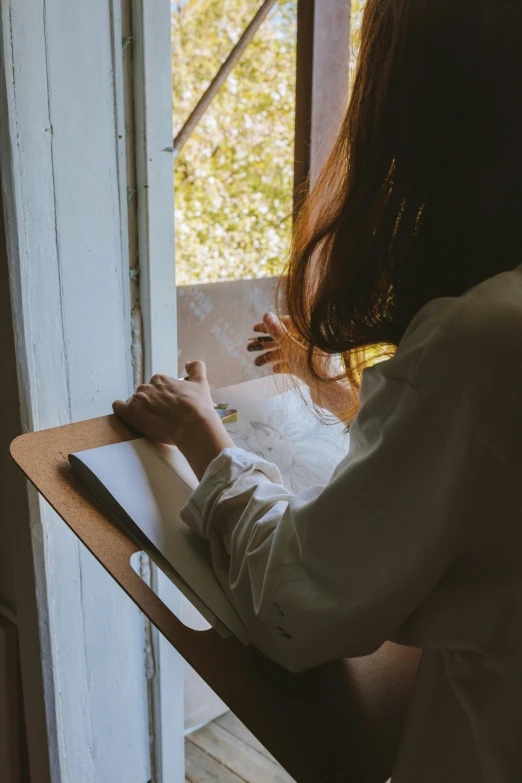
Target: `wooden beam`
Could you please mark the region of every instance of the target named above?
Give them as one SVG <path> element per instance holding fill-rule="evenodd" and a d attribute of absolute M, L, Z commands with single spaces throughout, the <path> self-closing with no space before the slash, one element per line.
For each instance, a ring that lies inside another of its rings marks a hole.
<path fill-rule="evenodd" d="M 314 32 L 315 0 L 298 0 L 297 21 L 296 87 L 295 130 L 294 173 L 294 219 L 297 215 L 300 207 L 306 195 L 310 171 L 312 132 L 312 105 L 314 58 Z"/>
<path fill-rule="evenodd" d="M 174 155 L 177 156 L 192 133 L 199 123 L 215 97 L 250 43 L 277 0 L 265 0 L 262 4 L 223 64 L 185 123 L 175 138 L 173 144 Z"/>
<path fill-rule="evenodd" d="M 314 36 L 312 106 L 311 173 L 312 183 L 325 163 L 336 139 L 346 110 L 349 92 L 349 69 L 351 14 L 351 4 L 345 0 L 322 0 L 316 5 L 314 23 Z"/>

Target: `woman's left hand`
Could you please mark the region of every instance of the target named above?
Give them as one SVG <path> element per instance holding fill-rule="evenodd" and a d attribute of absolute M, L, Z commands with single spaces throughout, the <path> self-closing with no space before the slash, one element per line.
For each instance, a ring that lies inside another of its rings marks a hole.
<path fill-rule="evenodd" d="M 342 377 L 342 369 L 337 358 L 316 349 L 313 354 L 314 368 L 319 378 L 315 378 L 310 371 L 307 351 L 296 334 L 289 317 L 278 318 L 274 313 L 266 313 L 262 322 L 254 325 L 253 330 L 264 337 L 264 342 L 251 340 L 246 349 L 251 352 L 264 351 L 254 362 L 257 367 L 270 366 L 275 374 L 286 373 L 292 375 L 308 386 L 312 401 L 319 407 L 327 410 L 344 421 L 348 421 L 355 404 L 354 394 L 348 382 Z"/>
<path fill-rule="evenodd" d="M 115 401 L 113 405 L 114 413 L 131 427 L 150 439 L 177 446 L 184 455 L 194 471 L 199 480 L 210 463 L 224 449 L 234 445 L 214 408 L 206 373 L 206 368 L 203 362 L 197 361 L 186 364 L 187 380 L 177 380 L 164 375 L 154 375 L 149 383 L 139 386 L 134 395 L 127 401 Z"/>

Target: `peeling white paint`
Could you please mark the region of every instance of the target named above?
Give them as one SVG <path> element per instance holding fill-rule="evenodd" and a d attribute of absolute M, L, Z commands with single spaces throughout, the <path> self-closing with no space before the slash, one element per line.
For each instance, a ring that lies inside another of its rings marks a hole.
<path fill-rule="evenodd" d="M 111 24 L 116 21 L 111 0 L 71 3 L 66 0 L 19 0 L 2 3 L 1 161 L 23 423 L 25 430 L 44 428 L 109 412 L 112 399 L 130 394 L 131 382 L 128 264 L 122 244 L 122 178 L 116 133 L 118 96 Z M 137 609 L 45 503 L 29 493 L 46 690 L 47 728 L 51 758 L 51 772 L 32 759 L 31 780 L 57 783 L 144 783 L 150 778 L 148 716 L 145 682 L 143 621 Z"/>

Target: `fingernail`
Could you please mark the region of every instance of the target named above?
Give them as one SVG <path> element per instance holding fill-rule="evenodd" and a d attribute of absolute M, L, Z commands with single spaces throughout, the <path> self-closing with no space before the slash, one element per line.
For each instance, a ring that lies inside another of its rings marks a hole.
<path fill-rule="evenodd" d="M 262 343 L 258 342 L 252 342 L 247 345 L 247 351 L 250 352 L 255 352 L 264 350 L 265 347 Z"/>
<path fill-rule="evenodd" d="M 264 365 L 267 361 L 266 356 L 264 355 L 259 357 L 254 362 L 256 366 L 260 367 Z"/>
<path fill-rule="evenodd" d="M 263 320 L 264 322 L 269 325 L 274 326 L 277 324 L 277 318 L 275 314 L 271 312 L 268 312 L 264 315 Z"/>

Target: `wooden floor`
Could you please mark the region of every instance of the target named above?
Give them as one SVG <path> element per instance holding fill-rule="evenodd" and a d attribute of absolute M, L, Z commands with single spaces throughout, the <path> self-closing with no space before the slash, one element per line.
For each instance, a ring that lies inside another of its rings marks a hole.
<path fill-rule="evenodd" d="M 187 736 L 185 743 L 186 769 L 186 783 L 293 783 L 293 779 L 288 775 L 257 740 L 239 721 L 232 713 L 228 712 L 203 728 Z"/>

